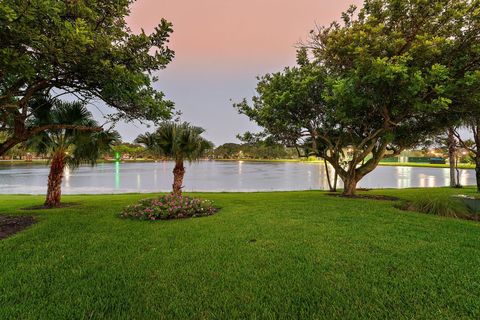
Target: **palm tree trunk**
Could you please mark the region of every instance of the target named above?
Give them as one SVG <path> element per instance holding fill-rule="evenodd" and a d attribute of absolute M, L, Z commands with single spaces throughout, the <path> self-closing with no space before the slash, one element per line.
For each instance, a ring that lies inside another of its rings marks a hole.
<path fill-rule="evenodd" d="M 174 171 L 173 169 L 174 181 L 172 186 L 173 192 L 172 190 L 172 194 L 176 196 L 180 196 L 182 195 L 183 181 L 185 173 L 185 169 L 184 167 L 183 160 L 177 160 L 175 164 Z"/>
<path fill-rule="evenodd" d="M 61 185 L 63 176 L 63 172 L 65 165 L 65 156 L 63 152 L 59 152 L 54 154 L 51 162 L 50 170 L 48 178 L 48 186 L 46 199 L 44 205 L 49 208 L 56 207 L 60 206 L 61 196 Z"/>

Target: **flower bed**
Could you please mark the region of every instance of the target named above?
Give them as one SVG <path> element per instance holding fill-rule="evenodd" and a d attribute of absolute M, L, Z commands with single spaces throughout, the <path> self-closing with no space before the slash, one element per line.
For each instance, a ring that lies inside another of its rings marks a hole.
<path fill-rule="evenodd" d="M 194 198 L 186 196 L 175 196 L 170 194 L 168 195 L 163 195 L 157 198 L 145 199 L 141 200 L 136 204 L 126 207 L 121 214 L 121 217 L 126 218 L 130 218 L 142 220 L 159 220 L 180 219 L 185 218 L 207 216 L 215 214 L 218 210 L 211 201 Z"/>

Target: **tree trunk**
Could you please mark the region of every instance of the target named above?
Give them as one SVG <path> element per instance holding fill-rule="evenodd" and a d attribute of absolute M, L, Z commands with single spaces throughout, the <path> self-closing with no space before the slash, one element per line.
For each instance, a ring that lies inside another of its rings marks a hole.
<path fill-rule="evenodd" d="M 457 183 L 455 174 L 456 166 L 456 140 L 455 140 L 453 128 L 449 128 L 448 131 L 448 136 L 447 140 L 449 157 L 450 175 L 450 187 L 455 188 L 453 187 L 457 187 Z"/>
<path fill-rule="evenodd" d="M 335 193 L 337 190 L 338 177 L 338 173 L 334 168 L 334 183 L 333 188 Z"/>
<path fill-rule="evenodd" d="M 358 179 L 354 177 L 348 177 L 344 179 L 343 178 L 344 184 L 344 186 L 343 195 L 351 197 L 356 196 L 357 187 Z"/>
<path fill-rule="evenodd" d="M 456 161 L 455 169 L 456 173 L 456 188 L 462 188 L 460 181 L 460 171 L 458 167 L 458 161 Z"/>
<path fill-rule="evenodd" d="M 48 178 L 48 186 L 46 199 L 44 205 L 47 207 L 51 208 L 60 206 L 61 196 L 61 186 L 63 175 L 64 166 L 65 166 L 64 160 L 65 156 L 63 152 L 58 153 L 54 154 L 51 162 L 49 175 Z"/>
<path fill-rule="evenodd" d="M 175 166 L 174 171 L 173 169 L 174 181 L 172 187 L 172 194 L 176 196 L 180 196 L 182 195 L 183 181 L 185 173 L 185 169 L 184 167 L 183 160 L 177 160 Z"/>
<path fill-rule="evenodd" d="M 480 154 L 477 150 L 477 154 L 475 156 L 475 164 L 476 180 L 477 192 L 479 192 L 480 194 Z"/>
<path fill-rule="evenodd" d="M 332 183 L 330 176 L 327 160 L 324 157 L 324 167 L 325 165 L 326 176 L 329 187 L 330 192 L 334 192 L 336 191 Z"/>

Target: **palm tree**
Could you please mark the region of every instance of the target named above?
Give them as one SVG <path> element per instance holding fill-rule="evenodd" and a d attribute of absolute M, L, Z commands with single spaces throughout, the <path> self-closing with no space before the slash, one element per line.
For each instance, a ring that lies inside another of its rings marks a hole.
<path fill-rule="evenodd" d="M 46 199 L 44 203 L 45 207 L 51 208 L 60 206 L 61 200 L 61 185 L 63 177 L 63 173 L 66 166 L 74 169 L 83 163 L 89 163 L 95 165 L 102 152 L 107 151 L 115 142 L 119 141 L 119 134 L 114 131 L 103 131 L 94 119 L 83 103 L 77 102 L 64 102 L 57 100 L 50 100 L 44 99 L 44 104 L 32 111 L 34 114 L 34 120 L 39 126 L 46 123 L 53 124 L 72 125 L 71 129 L 47 130 L 35 136 L 26 143 L 39 153 L 48 155 L 50 159 L 50 170 L 48 178 L 48 185 Z"/>
<path fill-rule="evenodd" d="M 182 196 L 183 181 L 185 173 L 184 161 L 188 160 L 189 162 L 199 160 L 207 151 L 213 147 L 212 143 L 201 136 L 205 129 L 193 126 L 186 122 L 182 123 L 170 122 L 163 122 L 154 133 L 147 133 L 138 136 L 134 142 L 144 144 L 150 150 L 156 153 L 172 158 L 175 162 L 175 166 L 173 171 L 174 179 L 172 187 L 172 194 L 176 196 Z"/>

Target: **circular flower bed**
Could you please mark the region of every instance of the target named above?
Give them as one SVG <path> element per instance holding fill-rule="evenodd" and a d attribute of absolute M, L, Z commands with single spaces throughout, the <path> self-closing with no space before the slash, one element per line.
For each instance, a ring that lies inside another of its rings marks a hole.
<path fill-rule="evenodd" d="M 185 218 L 207 216 L 215 214 L 218 210 L 211 201 L 188 197 L 189 196 L 175 196 L 170 194 L 157 197 L 159 198 L 145 199 L 141 200 L 136 204 L 126 207 L 121 214 L 121 217 L 126 218 L 131 218 L 143 220 L 159 220 L 180 219 Z"/>

